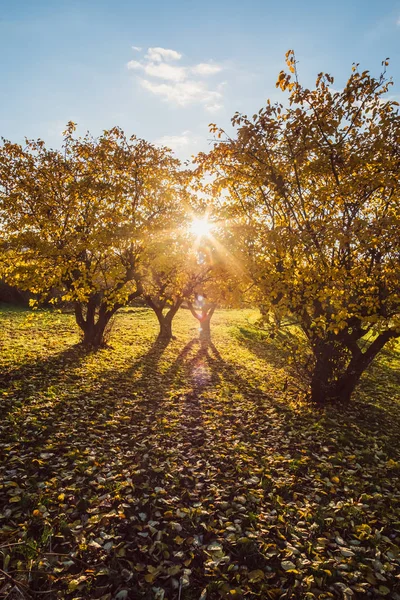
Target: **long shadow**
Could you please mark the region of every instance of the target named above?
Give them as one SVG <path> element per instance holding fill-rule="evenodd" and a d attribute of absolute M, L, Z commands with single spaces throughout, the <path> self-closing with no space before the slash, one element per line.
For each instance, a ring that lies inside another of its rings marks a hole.
<path fill-rule="evenodd" d="M 361 379 L 360 386 L 366 389 L 370 389 L 374 388 L 374 391 L 379 393 L 384 392 L 386 397 L 390 398 L 390 393 L 399 396 L 400 390 L 400 371 L 398 367 L 400 359 L 400 354 L 396 355 L 388 350 L 384 349 L 371 364 Z"/>
<path fill-rule="evenodd" d="M 213 342 L 210 340 L 202 342 L 201 346 L 193 361 L 200 359 L 204 360 L 207 364 L 211 373 L 209 385 L 204 387 L 209 387 L 213 388 L 218 385 L 224 382 L 234 392 L 241 394 L 245 400 L 250 403 L 250 410 L 244 410 L 242 406 L 241 411 L 235 411 L 233 402 L 228 405 L 220 418 L 230 427 L 241 431 L 241 435 L 243 439 L 246 437 L 246 427 L 250 421 L 259 422 L 265 419 L 266 412 L 266 408 L 273 405 L 276 413 L 285 412 L 289 410 L 285 403 L 278 403 L 274 399 L 258 386 L 248 379 L 244 379 L 240 374 L 234 364 L 229 363 L 224 360 Z"/>
<path fill-rule="evenodd" d="M 0 384 L 4 390 L 20 391 L 29 381 L 33 382 L 33 394 L 38 394 L 61 380 L 65 383 L 66 391 L 45 415 L 40 414 L 40 431 L 35 431 L 35 427 L 30 425 L 24 430 L 22 439 L 39 446 L 56 437 L 58 432 L 70 424 L 84 433 L 87 421 L 98 422 L 100 428 L 105 430 L 104 424 L 118 407 L 119 401 L 115 394 L 116 389 L 126 399 L 126 413 L 140 430 L 140 423 L 145 429 L 152 418 L 155 424 L 166 418 L 171 405 L 166 400 L 171 392 L 190 381 L 192 389 L 179 394 L 178 402 L 182 417 L 182 423 L 192 422 L 191 426 L 184 427 L 186 440 L 190 439 L 190 431 L 194 431 L 197 438 L 205 437 L 203 425 L 201 402 L 204 392 L 225 382 L 231 388 L 243 395 L 251 409 L 235 413 L 231 406 L 227 406 L 224 414 L 219 417 L 225 425 L 236 430 L 242 428 L 242 438 L 247 437 L 247 424 L 265 421 L 266 407 L 274 406 L 274 411 L 292 420 L 294 413 L 287 403 L 274 399 L 248 379 L 241 376 L 233 364 L 224 361 L 214 343 L 193 339 L 184 347 L 171 365 L 163 373 L 159 368 L 159 363 L 168 344 L 156 342 L 125 371 L 108 371 L 88 386 L 83 398 L 73 393 L 74 382 L 80 379 L 71 369 L 79 364 L 87 354 L 78 347 L 71 348 L 48 359 L 22 366 L 0 376 Z M 387 447 L 397 439 L 400 419 L 390 411 L 374 405 L 354 401 L 347 407 L 336 407 L 315 413 L 315 418 L 320 420 L 323 429 L 335 431 L 337 417 L 343 421 L 339 440 L 349 440 L 375 434 Z M 13 396 L 5 396 L 1 403 L 2 417 L 17 406 Z M 264 430 L 275 439 L 280 437 L 269 430 L 268 424 L 264 423 Z M 297 424 L 301 426 L 301 411 L 296 411 Z M 307 408 L 304 412 L 308 424 L 311 411 Z M 329 425 L 332 414 L 335 418 L 333 427 Z M 199 343 L 199 347 L 192 357 L 188 358 Z M 249 441 L 254 437 L 250 433 Z M 140 377 L 135 376 L 140 370 Z"/>
<path fill-rule="evenodd" d="M 82 396 L 68 393 L 69 387 L 73 389 L 74 383 L 82 383 L 83 379 L 82 375 L 73 372 L 88 355 L 88 351 L 78 345 L 47 359 L 30 363 L 8 372 L 0 380 L 0 386 L 4 382 L 3 389 L 16 391 L 24 388 L 28 381 L 34 395 L 42 394 L 52 385 L 63 383 L 64 390 L 60 395 L 60 400 L 51 407 L 48 413 L 41 421 L 42 425 L 49 424 L 52 435 L 56 432 L 58 420 L 69 417 L 73 412 L 76 405 L 78 412 L 85 408 L 90 416 L 107 416 L 115 409 L 115 401 L 106 408 L 104 401 L 117 383 L 124 391 L 125 395 L 131 393 L 138 394 L 141 390 L 158 376 L 157 365 L 169 342 L 161 342 L 157 341 L 152 344 L 148 351 L 137 357 L 131 367 L 124 372 L 108 370 L 101 374 L 96 379 Z M 91 391 L 96 399 L 91 410 L 89 400 Z M 140 379 L 135 380 L 134 376 L 139 370 L 143 370 Z M 98 413 L 97 404 L 101 405 L 103 410 Z M 12 409 L 13 402 L 9 401 Z"/>
<path fill-rule="evenodd" d="M 375 452 L 375 443 L 389 445 L 390 432 L 384 431 L 371 436 L 371 419 L 378 418 L 377 407 L 356 404 L 320 411 L 292 407 L 268 394 L 223 358 L 214 342 L 192 339 L 179 353 L 166 369 L 161 363 L 167 344 L 156 342 L 125 371 L 109 370 L 88 384 L 82 392 L 69 385 L 59 402 L 48 408 L 48 413 L 39 415 L 39 436 L 37 426 L 25 428 L 23 444 L 29 446 L 30 458 L 39 458 L 48 443 L 53 447 L 40 464 L 13 463 L 27 476 L 26 482 L 47 482 L 63 473 L 63 485 L 71 486 L 70 503 L 81 507 L 67 516 L 70 521 L 90 517 L 83 514 L 91 501 L 107 503 L 107 511 L 120 507 L 122 491 L 113 497 L 113 474 L 131 478 L 135 487 L 131 503 L 124 504 L 127 518 L 121 518 L 119 526 L 105 520 L 97 528 L 123 537 L 136 563 L 144 562 L 148 554 L 141 554 L 141 544 L 148 543 L 141 535 L 147 531 L 140 515 L 144 513 L 149 520 L 159 521 L 166 512 L 183 523 L 182 539 L 197 535 L 206 544 L 213 541 L 208 529 L 215 532 L 216 503 L 223 501 L 232 507 L 231 520 L 239 516 L 244 529 L 251 529 L 264 505 L 279 515 L 285 510 L 274 500 L 277 496 L 293 505 L 293 493 L 313 495 L 313 475 L 322 469 L 320 455 L 327 445 L 332 456 L 340 457 L 344 446 L 366 446 L 371 455 Z M 262 555 L 255 546 L 245 545 L 241 552 L 239 545 L 224 541 L 232 555 L 249 569 L 265 569 L 269 564 L 279 570 L 277 559 Z M 246 477 L 252 477 L 255 463 L 271 469 L 266 483 L 245 484 Z M 163 539 L 170 550 L 182 551 L 172 525 L 165 525 Z M 200 521 L 190 521 L 189 512 L 175 514 L 182 506 L 189 511 L 196 504 L 205 509 Z M 306 456 L 309 461 L 302 471 L 290 471 L 294 462 Z M 236 498 L 242 494 L 248 498 L 245 517 L 240 511 Z M 92 484 L 100 473 L 106 487 L 100 492 Z M 195 570 L 201 571 L 203 558 L 199 550 L 194 559 Z M 294 510 L 284 518 L 296 525 L 300 515 Z M 59 372 L 55 361 L 50 367 L 52 383 Z M 249 494 L 252 485 L 261 504 L 254 503 Z M 94 554 L 88 549 L 83 555 L 86 562 L 92 562 Z M 319 501 L 321 508 L 331 500 L 329 496 Z M 114 565 L 112 555 L 106 556 L 105 563 Z M 373 485 L 381 485 L 378 473 Z M 32 364 L 32 377 L 38 376 Z M 66 368 L 75 364 L 67 359 Z M 266 455 L 273 460 L 262 463 Z M 94 462 L 88 462 L 89 452 Z M 383 418 L 380 412 L 379 429 Z M 168 470 L 169 458 L 173 467 Z"/>
<path fill-rule="evenodd" d="M 344 423 L 344 431 L 348 426 L 354 429 L 357 425 L 352 424 L 352 415 L 357 414 L 358 428 L 366 435 L 373 433 L 377 435 L 382 434 L 383 440 L 390 439 L 394 440 L 400 428 L 400 411 L 396 409 L 395 403 L 399 401 L 400 383 L 400 372 L 397 367 L 394 354 L 385 348 L 363 375 L 348 406 L 325 407 L 324 414 L 337 413 L 342 415 L 345 421 L 350 414 L 350 423 Z M 287 343 L 296 343 L 296 337 L 288 330 L 279 333 L 271 340 L 261 331 L 240 327 L 235 334 L 236 339 L 256 356 L 266 361 L 275 367 L 287 369 L 289 352 Z"/>
<path fill-rule="evenodd" d="M 273 337 L 269 336 L 265 331 L 242 327 L 238 327 L 234 335 L 236 339 L 258 357 L 269 362 L 273 366 L 277 368 L 283 368 L 287 367 L 287 361 L 289 354 L 288 343 L 292 344 L 296 342 L 297 338 L 288 330 L 280 331 Z"/>
<path fill-rule="evenodd" d="M 157 372 L 156 365 L 158 354 L 150 353 L 147 358 L 148 364 L 143 371 L 140 380 L 135 382 L 135 390 L 139 395 L 143 394 L 141 402 L 136 405 L 131 414 L 131 423 L 144 423 L 149 420 L 159 424 L 164 418 L 168 419 L 168 411 L 172 409 L 168 397 L 178 383 L 191 383 L 191 389 L 176 393 L 175 408 L 180 412 L 180 428 L 174 431 L 174 444 L 182 442 L 186 446 L 190 445 L 199 446 L 206 442 L 203 413 L 210 401 L 204 399 L 208 392 L 225 381 L 241 391 L 251 400 L 252 405 L 251 414 L 244 414 L 242 410 L 234 414 L 230 409 L 219 418 L 232 428 L 242 429 L 245 437 L 245 424 L 250 419 L 256 421 L 265 415 L 265 404 L 272 401 L 261 389 L 240 377 L 235 368 L 224 361 L 213 342 L 192 339 L 182 350 L 167 370 L 163 373 Z M 156 376 L 157 389 L 149 394 L 152 378 Z M 277 411 L 286 409 L 283 405 L 277 407 Z M 165 440 L 170 446 L 170 440 L 168 435 Z M 198 351 L 190 355 L 199 344 Z"/>
<path fill-rule="evenodd" d="M 170 367 L 163 373 L 158 368 L 160 360 L 169 343 L 168 341 L 157 341 L 143 359 L 144 365 L 140 380 L 136 381 L 135 384 L 138 392 L 145 392 L 151 383 L 157 385 L 152 393 L 152 398 L 151 402 L 158 404 L 165 394 L 172 386 L 185 358 L 191 349 L 191 343 L 184 347 Z M 133 369 L 128 369 L 127 374 L 130 375 Z"/>
<path fill-rule="evenodd" d="M 208 342 L 203 340 L 193 339 L 186 345 L 184 349 L 178 357 L 171 369 L 169 375 L 173 378 L 174 372 L 178 371 L 178 366 L 182 364 L 185 380 L 191 383 L 192 388 L 189 392 L 182 395 L 181 402 L 180 424 L 178 436 L 181 440 L 184 451 L 187 457 L 197 454 L 197 448 L 207 445 L 207 436 L 202 396 L 208 389 L 216 386 L 219 381 L 219 377 L 215 370 L 210 370 L 210 366 L 208 362 Z M 197 344 L 200 344 L 200 348 L 190 359 L 186 360 Z"/>
<path fill-rule="evenodd" d="M 370 438 L 380 442 L 386 451 L 390 452 L 397 446 L 400 432 L 400 414 L 389 400 L 384 407 L 374 403 L 373 390 L 371 388 L 371 402 L 366 402 L 364 398 L 356 398 L 347 405 L 331 406 L 320 409 L 304 405 L 303 409 L 298 406 L 295 411 L 284 399 L 280 400 L 269 395 L 259 387 L 240 375 L 234 365 L 224 361 L 215 345 L 211 342 L 202 345 L 192 361 L 194 363 L 199 359 L 205 359 L 212 373 L 210 382 L 210 386 L 215 386 L 222 380 L 226 381 L 251 402 L 253 415 L 261 421 L 265 419 L 266 408 L 272 405 L 276 413 L 281 415 L 290 422 L 295 418 L 297 427 L 309 427 L 310 423 L 317 422 L 328 435 L 336 435 L 338 449 L 345 441 L 361 446 Z M 377 364 L 374 368 L 384 379 L 387 371 L 394 387 L 400 379 L 400 374 L 389 367 Z M 248 417 L 243 410 L 237 417 L 237 424 L 240 428 Z M 338 419 L 342 423 L 338 431 Z M 374 383 L 372 376 L 369 383 Z M 233 421 L 231 415 L 228 420 Z"/>
<path fill-rule="evenodd" d="M 134 363 L 126 370 L 122 373 L 119 371 L 108 371 L 106 374 L 106 382 L 113 381 L 119 382 L 123 378 L 128 392 L 139 394 L 146 386 L 154 385 L 159 381 L 160 377 L 158 366 L 163 355 L 170 342 L 169 340 L 156 340 L 147 351 L 135 359 Z M 141 371 L 140 378 L 136 379 L 134 377 L 138 371 Z"/>
<path fill-rule="evenodd" d="M 44 388 L 48 380 L 55 377 L 61 372 L 65 372 L 72 366 L 87 355 L 87 351 L 82 345 L 78 344 L 66 349 L 60 352 L 39 360 L 36 358 L 12 368 L 3 370 L 0 374 L 0 389 L 5 390 L 14 387 L 16 383 L 29 379 L 38 383 L 43 382 Z M 42 388 L 38 387 L 39 391 Z"/>
<path fill-rule="evenodd" d="M 87 351 L 80 345 L 75 345 L 63 351 L 45 358 L 34 359 L 0 373 L 0 413 L 3 418 L 16 409 L 20 408 L 30 402 L 30 397 L 42 393 L 53 385 L 64 382 L 67 386 L 80 378 L 73 371 L 84 359 L 87 355 Z"/>
<path fill-rule="evenodd" d="M 15 410 L 26 408 L 27 404 L 53 386 L 64 385 L 58 397 L 46 406 L 46 412 L 39 406 L 32 406 L 32 413 L 36 416 L 27 426 L 18 429 L 17 422 L 8 424 L 4 429 L 13 429 L 13 438 L 19 440 L 23 447 L 37 447 L 39 451 L 47 443 L 52 442 L 62 453 L 67 447 L 66 436 L 61 434 L 69 427 L 85 432 L 86 422 L 98 423 L 100 428 L 114 412 L 118 404 L 115 392 L 133 401 L 126 403 L 126 410 L 138 426 L 141 422 L 145 428 L 149 419 L 159 420 L 165 411 L 164 400 L 175 386 L 177 380 L 184 387 L 186 381 L 191 379 L 193 369 L 196 369 L 193 394 L 181 394 L 192 417 L 195 411 L 199 417 L 198 396 L 201 374 L 197 367 L 197 363 L 205 359 L 209 360 L 207 347 L 202 344 L 197 354 L 188 362 L 188 356 L 199 342 L 195 338 L 186 345 L 165 372 L 160 371 L 159 364 L 168 343 L 157 341 L 124 372 L 109 370 L 101 375 L 85 389 L 83 395 L 78 383 L 82 382 L 82 376 L 74 372 L 77 366 L 83 361 L 87 354 L 81 347 L 77 346 L 43 360 L 32 361 L 10 370 L 0 376 L 0 391 L 6 392 L 1 401 L 2 417 Z M 214 385 L 219 381 L 218 368 L 213 368 L 212 380 L 204 382 L 208 385 Z M 20 394 L 24 399 L 18 400 Z"/>
<path fill-rule="evenodd" d="M 131 367 L 124 372 L 108 371 L 93 381 L 87 381 L 80 375 L 75 375 L 72 369 L 88 355 L 83 349 L 75 347 L 46 360 L 28 364 L 8 372 L 3 382 L 12 390 L 16 385 L 21 394 L 30 393 L 20 402 L 6 396 L 2 407 L 0 427 L 1 434 L 0 455 L 0 480 L 10 467 L 8 463 L 9 449 L 13 449 L 15 469 L 23 471 L 27 482 L 33 485 L 33 495 L 37 484 L 59 476 L 60 470 L 73 473 L 79 478 L 80 464 L 86 464 L 87 447 L 99 457 L 108 451 L 119 433 L 112 424 L 115 412 L 119 410 L 125 399 L 129 399 L 126 414 L 133 407 L 129 397 L 135 398 L 134 405 L 143 419 L 143 436 L 145 436 L 147 416 L 151 414 L 150 407 L 144 408 L 141 396 L 150 382 L 157 380 L 158 363 L 168 344 L 158 343 L 153 344 L 147 352 L 137 358 Z M 49 402 L 43 402 L 43 394 L 52 385 L 58 387 L 57 394 L 49 398 Z M 121 442 L 121 448 L 132 448 L 132 441 L 127 434 Z M 135 379 L 135 374 L 142 370 L 140 379 Z M 41 402 L 36 403 L 36 397 L 42 393 Z M 121 422 L 126 434 L 126 420 Z M 0 491 L 0 506 L 2 500 Z M 6 408 L 9 412 L 7 419 Z"/>

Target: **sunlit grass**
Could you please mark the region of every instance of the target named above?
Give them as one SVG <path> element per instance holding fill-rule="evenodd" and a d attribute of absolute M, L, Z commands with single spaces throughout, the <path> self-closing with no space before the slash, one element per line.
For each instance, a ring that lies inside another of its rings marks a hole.
<path fill-rule="evenodd" d="M 180 310 L 173 327 L 177 339 L 166 346 L 155 343 L 158 325 L 151 310 L 127 307 L 116 316 L 107 347 L 94 354 L 81 350 L 73 315 L 47 311 L 1 310 L 0 319 L 2 335 L 0 390 L 0 545 L 9 557 L 6 568 L 33 592 L 47 591 L 53 598 L 113 598 L 125 588 L 138 597 L 154 597 L 154 588 L 165 590 L 165 598 L 175 599 L 183 569 L 189 569 L 190 588 L 182 590 L 182 598 L 195 599 L 207 588 L 207 600 L 223 599 L 222 587 L 230 597 L 255 594 L 266 598 L 272 589 L 289 590 L 290 598 L 304 598 L 313 574 L 324 564 L 318 588 L 328 591 L 333 582 L 354 585 L 346 579 L 348 573 L 360 573 L 356 583 L 371 591 L 375 575 L 365 558 L 380 552 L 391 568 L 396 560 L 393 548 L 400 543 L 397 528 L 400 492 L 398 473 L 400 429 L 399 408 L 399 348 L 384 353 L 366 373 L 350 407 L 316 410 L 297 402 L 287 382 L 285 346 L 255 326 L 258 310 L 217 310 L 212 320 L 212 344 L 202 345 L 198 339 L 198 324 L 189 311 Z M 388 567 L 383 584 L 392 592 L 397 584 Z M 287 560 L 295 562 L 298 573 L 288 573 L 281 565 Z M 154 551 L 158 534 L 168 555 Z M 228 559 L 215 562 L 217 544 Z M 353 552 L 350 558 L 342 554 L 341 547 Z M 360 540 L 362 552 L 352 543 Z"/>

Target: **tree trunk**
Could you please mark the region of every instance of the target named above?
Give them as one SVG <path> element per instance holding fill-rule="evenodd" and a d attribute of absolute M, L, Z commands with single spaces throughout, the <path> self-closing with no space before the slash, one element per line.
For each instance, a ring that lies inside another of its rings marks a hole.
<path fill-rule="evenodd" d="M 211 317 L 213 315 L 207 315 L 206 317 L 200 320 L 200 339 L 203 340 L 210 340 L 211 338 L 211 331 L 210 327 Z"/>
<path fill-rule="evenodd" d="M 347 403 L 350 399 L 358 383 L 365 368 L 355 371 L 347 373 L 339 379 L 336 386 L 335 395 L 335 399 L 339 401 Z"/>
<path fill-rule="evenodd" d="M 357 369 L 351 370 L 347 369 L 344 373 L 338 375 L 335 380 L 330 382 L 322 377 L 321 376 L 323 371 L 319 370 L 318 375 L 314 371 L 311 384 L 311 391 L 312 401 L 320 405 L 336 402 L 348 403 L 366 367 L 360 365 Z"/>
<path fill-rule="evenodd" d="M 85 347 L 96 349 L 100 347 L 104 344 L 104 336 L 106 328 L 114 314 L 121 308 L 142 294 L 142 284 L 137 280 L 137 289 L 128 296 L 125 303 L 117 302 L 110 306 L 103 299 L 101 292 L 93 293 L 86 304 L 86 315 L 84 315 L 83 307 L 82 303 L 76 301 L 74 307 L 76 322 L 83 333 L 82 343 Z M 115 286 L 117 292 L 123 285 Z"/>
<path fill-rule="evenodd" d="M 316 361 L 311 380 L 311 398 L 312 402 L 321 405 L 325 404 L 327 402 L 330 395 L 330 371 L 328 358 L 322 355 L 318 355 Z"/>
<path fill-rule="evenodd" d="M 399 336 L 394 332 L 388 330 L 377 337 L 363 353 L 357 344 L 350 346 L 337 338 L 333 341 L 320 339 L 316 341 L 313 348 L 316 360 L 311 380 L 311 398 L 314 403 L 321 405 L 331 402 L 348 402 L 352 395 L 363 373 L 390 338 Z M 348 357 L 351 352 L 351 358 L 348 362 Z"/>
<path fill-rule="evenodd" d="M 162 315 L 162 318 L 158 318 L 159 322 L 160 330 L 159 329 L 158 339 L 168 341 L 166 340 L 171 340 L 173 339 L 172 328 L 172 319 L 166 317 L 169 315 L 165 316 Z"/>
<path fill-rule="evenodd" d="M 104 343 L 104 336 L 105 330 L 111 318 L 116 311 L 116 308 L 108 311 L 104 305 L 100 306 L 96 322 L 96 307 L 95 300 L 91 299 L 88 303 L 87 308 L 86 319 L 83 315 L 82 305 L 79 303 L 75 303 L 75 313 L 76 321 L 83 333 L 82 344 L 88 348 L 99 349 Z"/>
<path fill-rule="evenodd" d="M 158 304 L 151 296 L 146 296 L 145 299 L 147 304 L 155 313 L 157 317 L 159 324 L 159 329 L 158 340 L 168 341 L 175 339 L 172 332 L 172 321 L 180 307 L 182 303 L 182 299 L 180 298 L 176 299 L 174 303 L 168 310 L 166 314 L 163 313 L 165 302 Z"/>
<path fill-rule="evenodd" d="M 347 401 L 350 397 L 361 374 L 361 372 L 357 378 L 349 377 L 350 373 L 348 371 L 350 351 L 347 345 L 336 336 L 332 334 L 327 338 L 315 338 L 312 345 L 315 358 L 315 364 L 311 380 L 311 398 L 314 403 L 321 405 L 332 402 Z M 354 378 L 354 385 L 350 384 Z"/>
<path fill-rule="evenodd" d="M 201 308 L 201 314 L 197 313 L 191 302 L 187 302 L 188 306 L 193 316 L 199 321 L 200 327 L 200 334 L 199 336 L 201 340 L 211 340 L 211 327 L 210 329 L 211 319 L 215 310 L 215 305 L 207 305 Z"/>
<path fill-rule="evenodd" d="M 109 318 L 102 318 L 98 317 L 100 318 L 94 324 L 90 325 L 85 328 L 82 343 L 84 346 L 95 349 L 100 348 L 104 343 L 104 336 L 105 330 L 109 321 Z"/>

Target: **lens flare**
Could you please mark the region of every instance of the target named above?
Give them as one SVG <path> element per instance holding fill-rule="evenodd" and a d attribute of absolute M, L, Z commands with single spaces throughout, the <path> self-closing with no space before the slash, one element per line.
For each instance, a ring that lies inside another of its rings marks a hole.
<path fill-rule="evenodd" d="M 191 233 L 198 237 L 207 237 L 211 233 L 212 225 L 208 222 L 207 218 L 194 218 L 190 226 Z"/>

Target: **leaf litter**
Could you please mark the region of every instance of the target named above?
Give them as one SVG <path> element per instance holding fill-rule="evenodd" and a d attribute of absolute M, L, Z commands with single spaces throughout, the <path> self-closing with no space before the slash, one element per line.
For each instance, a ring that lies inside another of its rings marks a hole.
<path fill-rule="evenodd" d="M 352 405 L 316 411 L 282 391 L 286 373 L 253 331 L 252 311 L 217 311 L 212 344 L 199 344 L 190 315 L 183 312 L 177 317 L 177 340 L 166 346 L 154 343 L 156 327 L 148 310 L 128 309 L 119 314 L 110 347 L 90 355 L 78 348 L 71 316 L 42 312 L 27 321 L 25 311 L 3 311 L 0 318 L 4 334 L 2 350 L 0 448 L 0 597 L 97 598 L 101 600 L 147 598 L 191 600 L 201 598 L 400 598 L 400 484 L 398 351 L 384 356 L 380 364 L 370 369 Z"/>

